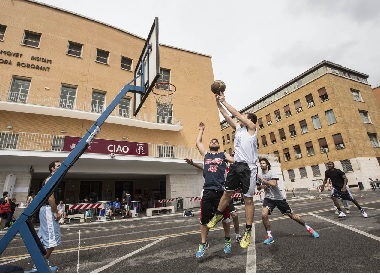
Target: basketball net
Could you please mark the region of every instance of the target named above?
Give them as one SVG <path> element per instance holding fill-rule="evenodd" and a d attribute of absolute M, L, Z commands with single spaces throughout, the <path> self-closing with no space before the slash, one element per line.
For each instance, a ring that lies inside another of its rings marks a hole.
<path fill-rule="evenodd" d="M 157 83 L 156 83 L 152 92 L 156 100 L 157 104 L 164 105 L 168 106 L 172 104 L 172 100 L 176 91 L 176 87 L 172 84 L 168 82 L 159 82 Z"/>

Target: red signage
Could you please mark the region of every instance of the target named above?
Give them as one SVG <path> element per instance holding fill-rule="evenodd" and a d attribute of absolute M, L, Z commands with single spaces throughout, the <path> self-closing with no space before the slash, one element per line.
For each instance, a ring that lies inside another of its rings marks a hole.
<path fill-rule="evenodd" d="M 148 156 L 148 144 L 146 143 L 133 142 L 123 141 L 110 140 L 100 139 L 94 139 L 85 152 L 89 153 L 114 154 L 126 155 L 143 156 Z M 64 140 L 64 144 L 63 151 L 70 151 L 75 148 L 76 145 L 80 140 L 82 138 L 76 137 L 65 136 Z"/>

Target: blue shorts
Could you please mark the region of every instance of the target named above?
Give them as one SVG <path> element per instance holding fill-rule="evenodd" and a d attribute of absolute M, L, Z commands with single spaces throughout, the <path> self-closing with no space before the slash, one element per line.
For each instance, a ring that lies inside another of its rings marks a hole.
<path fill-rule="evenodd" d="M 40 222 L 40 226 L 38 234 L 38 236 L 40 240 L 45 248 L 53 248 L 61 244 L 61 237 L 60 228 L 58 222 L 54 219 L 54 214 L 50 206 L 46 205 L 45 205 L 40 208 L 39 216 Z"/>

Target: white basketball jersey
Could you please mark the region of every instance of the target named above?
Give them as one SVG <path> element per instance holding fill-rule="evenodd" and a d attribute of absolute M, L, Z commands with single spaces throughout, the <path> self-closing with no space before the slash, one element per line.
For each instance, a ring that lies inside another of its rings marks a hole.
<path fill-rule="evenodd" d="M 242 128 L 239 124 L 236 128 L 234 144 L 235 153 L 234 158 L 236 162 L 243 162 L 247 163 L 250 167 L 255 166 L 258 159 L 257 138 L 257 129 L 253 135 L 249 134 L 247 129 L 244 125 Z"/>

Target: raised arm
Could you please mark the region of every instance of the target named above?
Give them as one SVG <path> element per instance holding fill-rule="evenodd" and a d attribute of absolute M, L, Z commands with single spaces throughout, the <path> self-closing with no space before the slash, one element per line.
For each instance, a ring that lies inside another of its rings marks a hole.
<path fill-rule="evenodd" d="M 234 163 L 234 156 L 233 158 L 230 154 L 226 153 L 225 154 L 226 160 L 230 163 Z"/>
<path fill-rule="evenodd" d="M 226 110 L 222 104 L 220 102 L 217 96 L 216 99 L 216 100 L 218 108 L 220 112 L 225 119 L 233 129 L 236 129 L 237 123 L 232 119 L 230 115 Z"/>
<path fill-rule="evenodd" d="M 199 126 L 199 130 L 197 138 L 196 145 L 199 151 L 204 158 L 206 151 L 205 147 L 202 142 L 202 138 L 205 127 L 204 123 L 202 122 L 200 122 Z"/>
<path fill-rule="evenodd" d="M 217 98 L 222 105 L 235 117 L 249 129 L 249 130 L 254 131 L 256 130 L 256 124 L 254 123 L 244 115 L 243 115 L 228 103 L 225 100 L 225 98 L 224 93 L 221 93 L 221 95 L 216 95 Z"/>

